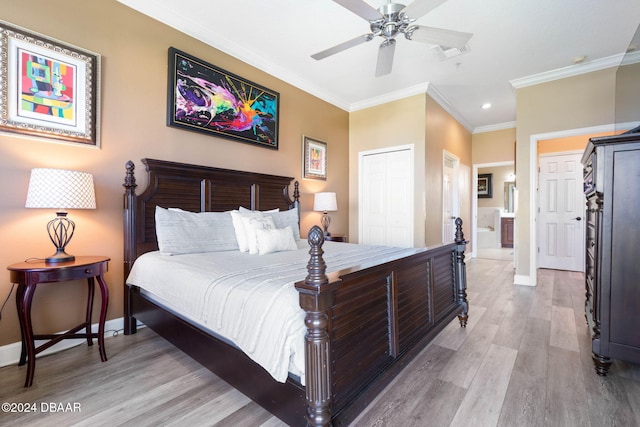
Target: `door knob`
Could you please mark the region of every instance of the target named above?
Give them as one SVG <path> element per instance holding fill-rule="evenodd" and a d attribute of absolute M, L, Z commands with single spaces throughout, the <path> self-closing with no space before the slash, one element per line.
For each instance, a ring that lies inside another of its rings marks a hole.
<path fill-rule="evenodd" d="M 579 217 L 573 218 L 571 219 L 575 220 L 580 221 L 582 220 L 582 218 L 578 216 Z"/>

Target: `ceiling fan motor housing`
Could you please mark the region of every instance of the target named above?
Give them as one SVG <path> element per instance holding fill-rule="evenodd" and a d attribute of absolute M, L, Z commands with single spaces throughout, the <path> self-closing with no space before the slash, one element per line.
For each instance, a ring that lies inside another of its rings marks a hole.
<path fill-rule="evenodd" d="M 379 8 L 378 10 L 383 17 L 380 20 L 370 21 L 371 26 L 371 30 L 374 35 L 380 35 L 388 39 L 394 38 L 399 33 L 404 33 L 410 23 L 415 20 L 406 17 L 402 12 L 406 6 L 398 3 L 387 3 Z"/>

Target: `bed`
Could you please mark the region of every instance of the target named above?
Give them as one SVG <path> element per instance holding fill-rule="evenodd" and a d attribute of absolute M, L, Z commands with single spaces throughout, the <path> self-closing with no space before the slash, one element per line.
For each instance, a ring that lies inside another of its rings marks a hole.
<path fill-rule="evenodd" d="M 350 244 L 324 241 L 322 230 L 316 225 L 308 232 L 304 273 L 288 287 L 296 290 L 301 314 L 298 328 L 303 330 L 302 354 L 303 376 L 291 374 L 279 380 L 240 349 L 238 345 L 203 327 L 162 300 L 127 280 L 124 286 L 125 334 L 135 334 L 138 322 L 143 323 L 289 425 L 348 425 L 402 369 L 457 315 L 462 327 L 466 326 L 468 311 L 464 254 L 466 243 L 462 230 L 462 221 L 457 218 L 455 240 L 451 243 L 423 249 L 415 249 L 406 254 L 383 255 L 332 271 L 331 253 Z M 266 211 L 277 209 L 283 212 L 299 211 L 299 186 L 293 182 L 293 199 L 289 191 L 294 178 L 149 159 L 141 159 L 146 169 L 147 187 L 138 193 L 134 162 L 127 162 L 124 184 L 124 275 L 129 278 L 137 259 L 152 258 L 158 251 L 158 237 L 156 233 L 156 210 L 162 207 L 194 212 L 228 212 L 244 207 L 251 211 Z M 278 264 L 274 262 L 270 275 L 280 275 Z"/>

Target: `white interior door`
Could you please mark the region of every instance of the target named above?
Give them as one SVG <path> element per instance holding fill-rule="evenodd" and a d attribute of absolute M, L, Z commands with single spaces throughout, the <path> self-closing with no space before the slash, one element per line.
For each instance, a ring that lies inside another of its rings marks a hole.
<path fill-rule="evenodd" d="M 539 200 L 538 233 L 539 248 L 538 267 L 574 271 L 584 271 L 585 234 L 584 229 L 584 214 L 586 201 L 582 189 L 582 166 L 580 162 L 581 153 L 563 155 L 541 156 L 539 160 Z"/>
<path fill-rule="evenodd" d="M 360 153 L 360 231 L 359 242 L 363 244 L 408 247 L 413 247 L 413 146 L 404 146 Z"/>
<path fill-rule="evenodd" d="M 443 154 L 443 178 L 442 185 L 443 189 L 442 240 L 443 243 L 450 243 L 455 237 L 455 220 L 459 214 L 458 177 L 458 165 L 459 161 L 457 157 L 445 151 Z"/>

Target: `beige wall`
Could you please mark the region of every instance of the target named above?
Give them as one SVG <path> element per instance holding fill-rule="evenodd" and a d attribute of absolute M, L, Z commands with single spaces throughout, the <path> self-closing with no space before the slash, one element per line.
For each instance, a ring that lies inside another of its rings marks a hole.
<path fill-rule="evenodd" d="M 469 238 L 471 230 L 471 208 L 470 204 L 471 190 L 471 133 L 461 125 L 435 101 L 429 95 L 427 99 L 426 122 L 425 175 L 426 199 L 425 232 L 425 242 L 427 246 L 438 244 L 442 242 L 442 196 L 443 152 L 444 150 L 459 158 L 459 195 L 461 202 L 459 217 L 463 220 L 463 229 Z"/>
<path fill-rule="evenodd" d="M 102 254 L 112 257 L 107 278 L 110 291 L 108 319 L 121 318 L 123 273 L 122 262 L 122 186 L 125 162 L 130 159 L 136 162 L 139 189 L 147 183 L 139 158 L 146 157 L 291 176 L 301 181 L 302 233 L 320 220 L 320 213 L 312 212 L 312 194 L 322 190 L 337 191 L 339 208 L 348 206 L 348 132 L 349 120 L 348 113 L 215 49 L 127 8 L 114 0 L 95 1 L 61 0 L 53 8 L 51 1 L 39 0 L 24 2 L 0 0 L 3 20 L 92 51 L 102 55 L 102 144 L 100 149 L 41 141 L 9 135 L 0 135 L 0 179 L 2 183 L 2 196 L 0 200 L 0 238 L 0 264 L 5 266 L 32 257 L 46 257 L 54 251 L 45 231 L 46 222 L 54 216 L 54 212 L 24 208 L 30 169 L 37 167 L 75 169 L 93 173 L 95 181 L 98 209 L 94 211 L 71 211 L 70 216 L 77 224 L 76 233 L 67 250 L 73 254 Z M 278 151 L 169 127 L 165 124 L 168 49 L 170 45 L 280 93 L 280 147 Z M 34 298 L 33 315 L 35 330 L 40 333 L 60 331 L 81 323 L 86 290 L 74 283 L 40 286 Z M 302 134 L 328 142 L 328 181 L 301 180 Z M 5 308 L 0 325 L 0 345 L 20 341 L 20 335 L 13 298 Z M 348 208 L 332 213 L 332 231 L 346 234 L 349 226 Z M 10 291 L 9 276 L 5 271 L 5 279 L 0 281 L 0 296 L 3 300 Z"/>
<path fill-rule="evenodd" d="M 615 68 L 600 71 L 517 89 L 516 94 L 517 105 L 516 178 L 518 194 L 516 212 L 515 246 L 516 256 L 516 284 L 531 281 L 531 275 L 535 274 L 535 266 L 531 265 L 530 239 L 532 238 L 530 230 L 532 222 L 530 200 L 532 195 L 531 180 L 531 139 L 532 135 L 611 124 L 614 123 Z"/>
<path fill-rule="evenodd" d="M 419 246 L 439 244 L 442 240 L 442 177 L 443 149 L 460 158 L 460 196 L 462 204 L 460 215 L 464 221 L 466 231 L 470 233 L 470 202 L 471 134 L 429 96 L 424 93 L 382 105 L 351 113 L 350 118 L 350 241 L 356 242 L 358 235 L 358 200 L 359 152 L 408 144 L 413 144 L 415 157 L 414 172 L 414 246 Z"/>
<path fill-rule="evenodd" d="M 516 127 L 501 130 L 478 133 L 472 135 L 472 164 L 479 164 L 494 163 L 511 161 L 515 160 Z"/>
<path fill-rule="evenodd" d="M 359 235 L 359 152 L 412 144 L 414 147 L 414 174 L 415 178 L 414 189 L 414 246 L 424 246 L 424 210 L 421 202 L 424 192 L 424 146 L 425 113 L 426 95 L 416 95 L 410 97 L 350 113 L 349 136 L 349 168 L 350 172 L 349 183 L 349 241 L 357 244 Z"/>

